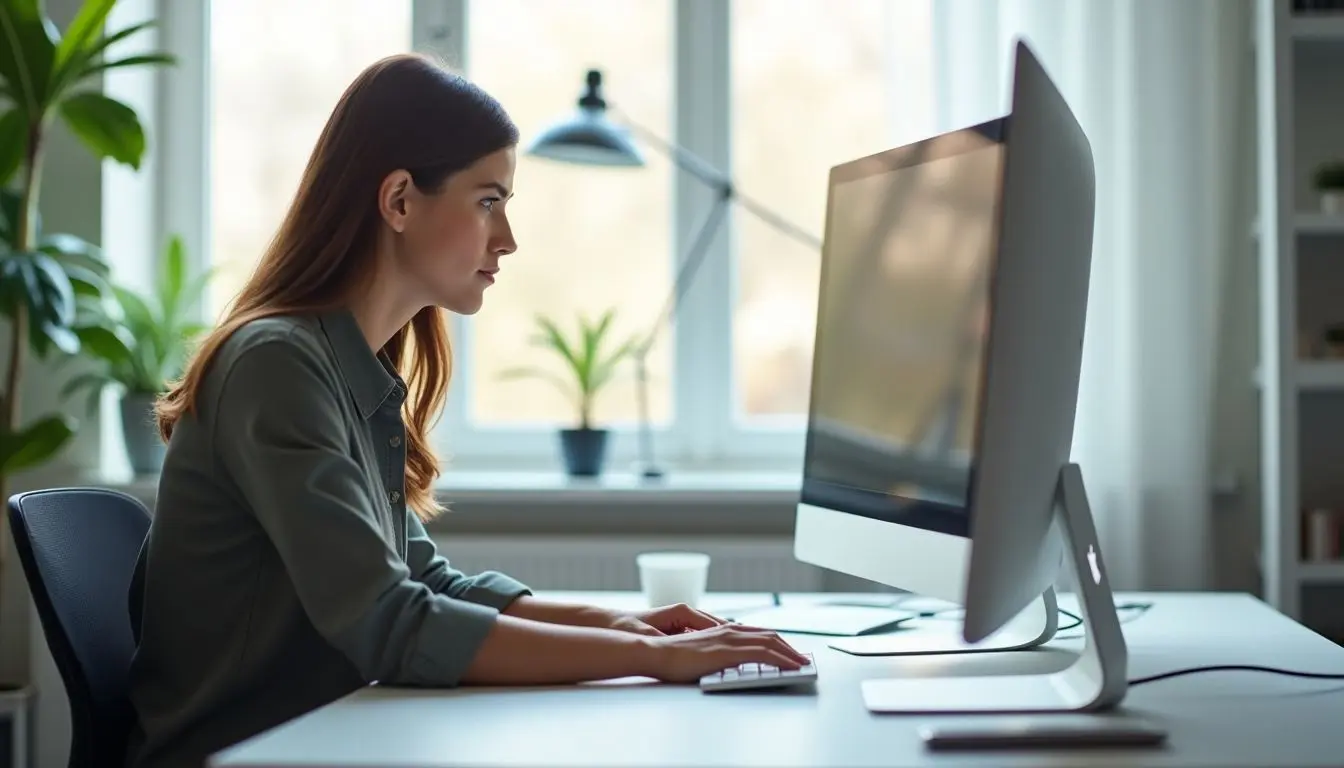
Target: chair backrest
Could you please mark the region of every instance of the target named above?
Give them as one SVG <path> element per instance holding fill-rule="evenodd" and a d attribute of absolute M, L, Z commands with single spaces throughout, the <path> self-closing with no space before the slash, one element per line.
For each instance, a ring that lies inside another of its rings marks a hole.
<path fill-rule="evenodd" d="M 123 765 L 127 740 L 134 716 L 128 697 L 128 675 L 135 647 L 129 613 L 129 589 L 138 556 L 149 530 L 150 514 L 144 505 L 129 495 L 105 489 L 72 488 L 35 491 L 13 495 L 7 503 L 13 539 L 52 655 L 69 697 L 72 725 L 70 765 Z"/>

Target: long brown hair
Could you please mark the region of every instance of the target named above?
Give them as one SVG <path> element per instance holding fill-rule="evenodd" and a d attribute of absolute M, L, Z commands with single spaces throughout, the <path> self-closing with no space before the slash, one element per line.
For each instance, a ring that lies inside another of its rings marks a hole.
<path fill-rule="evenodd" d="M 317 311 L 337 307 L 369 267 L 381 223 L 376 204 L 378 187 L 387 174 L 402 168 L 410 173 L 417 187 L 429 194 L 440 189 L 448 177 L 489 154 L 517 144 L 518 130 L 498 102 L 473 84 L 423 55 L 406 54 L 387 57 L 369 66 L 348 87 L 331 114 L 311 154 L 295 196 L 275 236 L 257 266 L 216 327 L 204 338 L 182 376 L 159 401 L 155 409 L 160 435 L 167 442 L 177 421 L 194 410 L 196 397 L 211 360 L 231 334 L 249 322 L 274 315 Z M 405 380 L 409 390 L 403 414 L 407 435 L 406 499 L 423 521 L 436 516 L 442 509 L 433 497 L 432 484 L 440 470 L 428 435 L 443 405 L 451 373 L 451 352 L 442 310 L 427 306 L 392 337 L 382 349 Z"/>

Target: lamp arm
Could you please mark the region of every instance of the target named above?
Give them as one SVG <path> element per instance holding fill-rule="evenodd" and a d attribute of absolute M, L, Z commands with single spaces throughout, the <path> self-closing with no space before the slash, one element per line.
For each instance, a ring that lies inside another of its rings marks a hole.
<path fill-rule="evenodd" d="M 686 256 L 682 261 L 674 278 L 672 290 L 642 343 L 638 345 L 634 353 L 639 365 L 643 366 L 646 358 L 663 327 L 672 320 L 696 273 L 711 250 L 709 246 L 719 227 L 732 199 L 731 187 L 720 187 L 720 194 L 698 231 Z"/>
<path fill-rule="evenodd" d="M 644 142 L 655 147 L 680 169 L 694 176 L 704 184 L 732 198 L 747 211 L 778 231 L 816 250 L 820 250 L 823 244 L 819 238 L 791 223 L 762 204 L 740 193 L 729 178 L 715 169 L 706 161 L 687 150 L 663 139 L 653 132 L 619 112 L 621 122 L 625 125 Z"/>

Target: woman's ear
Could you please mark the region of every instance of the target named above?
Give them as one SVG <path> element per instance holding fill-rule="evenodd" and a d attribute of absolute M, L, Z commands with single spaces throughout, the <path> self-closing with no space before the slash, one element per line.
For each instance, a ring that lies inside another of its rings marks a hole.
<path fill-rule="evenodd" d="M 410 174 L 402 169 L 392 172 L 385 177 L 379 188 L 378 203 L 381 217 L 395 232 L 400 233 L 404 231 L 409 213 L 410 203 L 409 199 L 414 187 Z"/>

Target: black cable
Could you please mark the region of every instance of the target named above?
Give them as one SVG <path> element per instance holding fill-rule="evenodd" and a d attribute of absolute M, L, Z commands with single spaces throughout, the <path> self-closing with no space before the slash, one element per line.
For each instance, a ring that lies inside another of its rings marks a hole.
<path fill-rule="evenodd" d="M 1312 679 L 1335 680 L 1344 679 L 1344 673 L 1320 673 L 1292 670 L 1254 665 L 1213 665 L 1180 669 L 1152 675 L 1128 681 L 1130 687 L 1191 674 L 1199 673 L 1225 671 L 1249 671 Z"/>
<path fill-rule="evenodd" d="M 1179 669 L 1138 678 L 1128 681 L 1130 687 L 1192 674 L 1225 671 L 1241 671 L 1258 672 L 1292 677 L 1327 680 L 1344 680 L 1344 673 L 1317 673 L 1254 665 L 1240 665 L 1233 664 L 1201 666 Z M 1120 621 L 1122 623 L 1136 619 L 1152 607 L 1152 602 L 1118 603 L 1115 610 L 1120 611 L 1132 610 L 1138 612 Z M 1058 609 L 1059 613 L 1074 619 L 1074 623 L 1059 629 L 1063 631 L 1078 626 L 1082 623 L 1081 617 L 1063 609 Z"/>
<path fill-rule="evenodd" d="M 1127 685 L 1131 687 L 1192 674 L 1225 671 L 1240 671 L 1257 672 L 1309 679 L 1334 680 L 1344 680 L 1344 673 L 1317 673 L 1254 665 L 1211 665 L 1179 669 L 1138 678 L 1128 681 Z M 1135 611 L 1130 615 L 1120 620 L 1122 624 L 1137 619 L 1154 606 L 1152 602 L 1128 602 L 1115 604 L 1116 612 Z M 945 614 L 959 613 L 963 610 L 960 606 L 938 610 L 917 612 L 916 617 L 923 619 L 956 619 Z M 1058 607 L 1057 612 L 1072 619 L 1072 623 L 1058 628 L 1057 632 L 1067 631 L 1083 624 L 1083 617 Z M 781 605 L 780 593 L 771 593 L 773 606 Z M 890 606 L 899 609 L 899 601 Z"/>
<path fill-rule="evenodd" d="M 1137 618 L 1152 607 L 1152 602 L 1128 602 L 1126 603 L 1118 603 L 1114 606 L 1117 612 L 1132 611 L 1138 612 L 1120 620 L 1122 624 Z M 926 619 L 953 619 L 960 618 L 960 616 L 950 616 L 946 614 L 955 613 L 960 614 L 963 610 L 960 606 L 938 610 L 917 612 L 917 618 Z M 1071 619 L 1072 623 L 1057 628 L 1056 633 L 1063 632 L 1083 625 L 1082 617 L 1067 610 L 1057 607 L 1057 612 Z M 1067 638 L 1059 638 L 1058 633 L 1055 639 L 1069 639 Z M 899 603 L 895 607 L 899 608 Z"/>
<path fill-rule="evenodd" d="M 1057 612 L 1074 620 L 1073 623 L 1062 627 L 1058 627 L 1056 631 L 1059 632 L 1065 631 L 1080 626 L 1083 622 L 1081 617 L 1066 610 L 1057 607 Z"/>
<path fill-rule="evenodd" d="M 1154 605 L 1150 602 L 1127 602 L 1125 603 L 1116 603 L 1115 608 L 1118 613 L 1134 611 L 1127 616 L 1120 618 L 1119 623 L 1124 624 L 1136 620 L 1146 613 Z M 1059 628 L 1054 639 L 1076 639 L 1082 637 L 1082 633 L 1069 636 L 1062 636 L 1057 633 L 1078 627 L 1083 623 L 1081 617 L 1063 609 L 1057 609 L 1059 613 L 1066 615 L 1075 621 L 1072 624 Z"/>

